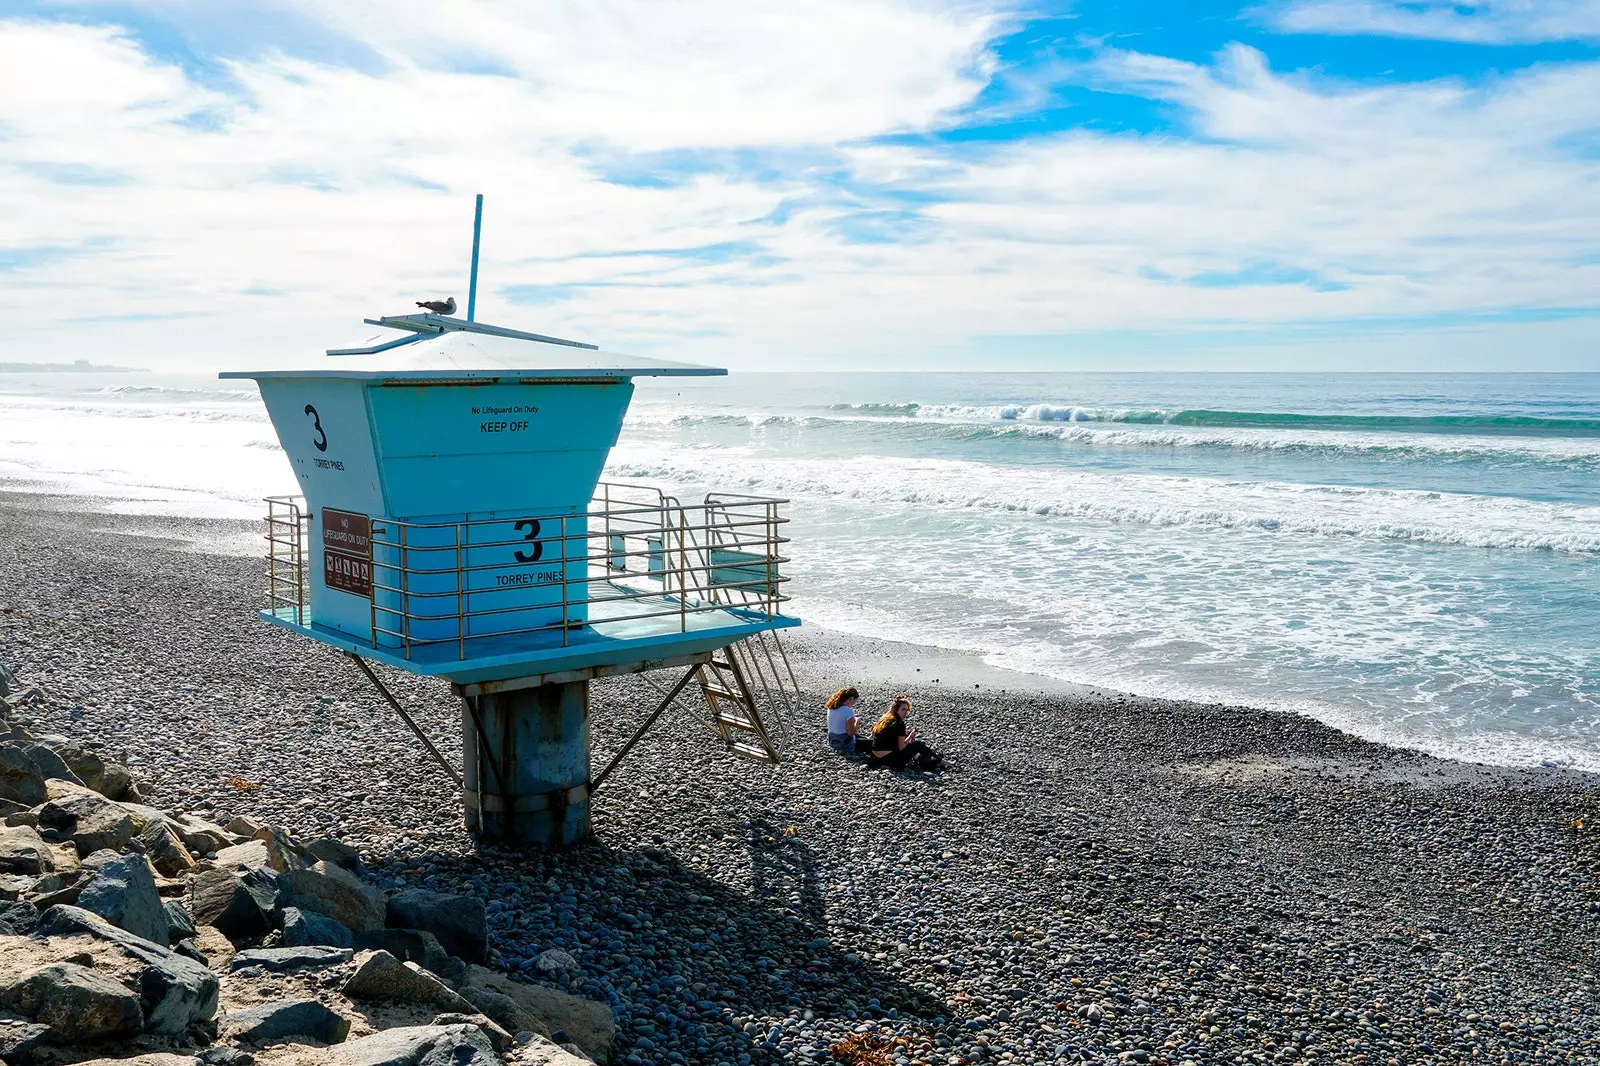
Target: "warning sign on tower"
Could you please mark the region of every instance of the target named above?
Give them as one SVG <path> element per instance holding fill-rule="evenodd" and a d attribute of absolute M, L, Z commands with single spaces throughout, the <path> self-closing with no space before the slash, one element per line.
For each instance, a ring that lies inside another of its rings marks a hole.
<path fill-rule="evenodd" d="M 324 508 L 322 526 L 324 565 L 324 582 L 327 587 L 371 599 L 372 594 L 371 557 L 371 521 L 368 515 Z"/>

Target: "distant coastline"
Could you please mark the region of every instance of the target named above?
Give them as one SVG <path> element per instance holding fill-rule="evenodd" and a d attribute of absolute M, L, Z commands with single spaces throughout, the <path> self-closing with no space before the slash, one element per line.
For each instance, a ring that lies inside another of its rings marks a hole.
<path fill-rule="evenodd" d="M 93 364 L 85 360 L 78 360 L 72 363 L 22 363 L 0 362 L 0 373 L 146 373 L 148 369 L 121 366 Z"/>

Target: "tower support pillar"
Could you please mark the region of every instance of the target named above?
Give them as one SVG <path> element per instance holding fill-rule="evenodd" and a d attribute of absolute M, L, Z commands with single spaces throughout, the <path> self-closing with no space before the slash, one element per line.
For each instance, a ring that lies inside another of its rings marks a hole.
<path fill-rule="evenodd" d="M 463 796 L 467 828 L 481 841 L 557 846 L 574 844 L 590 835 L 589 681 L 559 682 L 463 698 Z"/>

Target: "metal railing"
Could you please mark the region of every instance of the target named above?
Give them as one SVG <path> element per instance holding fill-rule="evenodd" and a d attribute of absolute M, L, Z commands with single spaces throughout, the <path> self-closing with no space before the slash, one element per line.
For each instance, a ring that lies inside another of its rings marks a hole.
<path fill-rule="evenodd" d="M 754 620 L 780 615 L 789 597 L 783 593 L 784 500 L 722 493 L 708 495 L 699 506 L 689 507 L 651 487 L 602 482 L 586 510 L 459 521 L 412 522 L 383 519 L 372 521 L 369 635 L 372 645 L 400 650 L 409 658 L 418 649 L 454 643 L 458 658 L 466 658 L 469 640 L 522 637 L 568 646 L 585 627 L 598 623 L 633 623 L 640 635 L 689 630 L 696 615 L 726 610 Z M 290 608 L 301 625 L 317 617 L 316 604 L 309 603 L 305 565 L 310 553 L 311 522 L 294 498 L 269 499 L 269 602 L 273 610 Z M 283 532 L 293 523 L 299 534 L 291 539 Z"/>

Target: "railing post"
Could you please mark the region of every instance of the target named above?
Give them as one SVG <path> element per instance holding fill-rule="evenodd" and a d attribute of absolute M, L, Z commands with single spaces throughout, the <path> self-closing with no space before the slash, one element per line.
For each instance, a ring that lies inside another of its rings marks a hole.
<path fill-rule="evenodd" d="M 462 568 L 462 523 L 457 523 L 455 527 L 455 560 L 456 564 L 457 596 L 458 659 L 465 659 L 464 645 L 465 641 L 466 592 L 463 583 Z"/>

